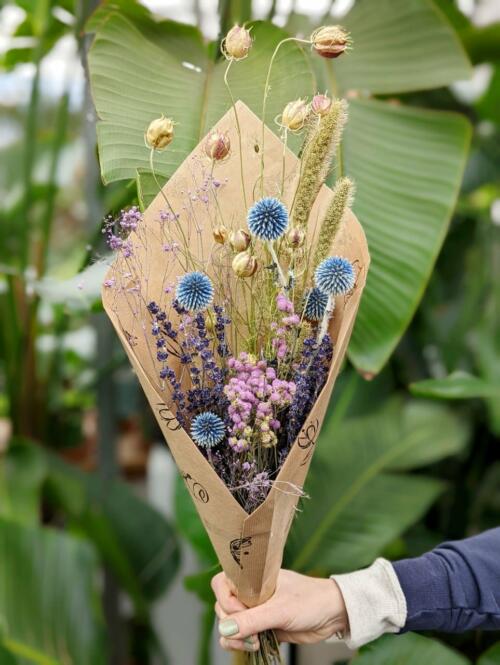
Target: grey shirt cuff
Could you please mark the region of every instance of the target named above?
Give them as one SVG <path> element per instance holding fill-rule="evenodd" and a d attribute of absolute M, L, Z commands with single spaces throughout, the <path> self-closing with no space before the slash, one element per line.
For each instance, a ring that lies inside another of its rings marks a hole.
<path fill-rule="evenodd" d="M 379 557 L 369 568 L 347 574 L 330 576 L 338 585 L 343 596 L 349 621 L 349 632 L 343 640 L 349 648 L 356 649 L 363 645 L 376 639 L 384 633 L 397 633 L 405 624 L 407 613 L 406 600 L 393 567 L 389 561 Z"/>

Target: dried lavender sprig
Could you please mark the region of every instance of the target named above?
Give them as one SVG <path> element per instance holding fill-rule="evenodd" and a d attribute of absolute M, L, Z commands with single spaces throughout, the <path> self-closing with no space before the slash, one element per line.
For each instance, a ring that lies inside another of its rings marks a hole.
<path fill-rule="evenodd" d="M 296 369 L 293 377 L 297 387 L 295 396 L 290 406 L 287 417 L 287 445 L 289 446 L 293 443 L 315 402 L 326 381 L 333 354 L 333 345 L 330 337 L 327 333 L 318 345 L 315 337 L 305 338 L 303 345 L 302 358 Z"/>

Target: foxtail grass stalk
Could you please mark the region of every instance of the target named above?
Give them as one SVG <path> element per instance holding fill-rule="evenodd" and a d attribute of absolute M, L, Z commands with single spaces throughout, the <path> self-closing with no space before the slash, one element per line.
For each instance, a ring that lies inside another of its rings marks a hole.
<path fill-rule="evenodd" d="M 324 183 L 330 169 L 331 164 L 342 135 L 343 130 L 347 117 L 346 109 L 347 105 L 344 100 L 335 100 L 332 104 L 330 111 L 322 117 L 317 127 L 312 133 L 302 158 L 303 166 L 295 197 L 292 218 L 293 226 L 304 229 L 307 225 L 308 220 L 312 207 L 321 187 Z"/>
<path fill-rule="evenodd" d="M 336 236 L 341 226 L 347 209 L 351 206 L 354 193 L 354 184 L 350 178 L 346 177 L 341 177 L 335 185 L 330 203 L 321 224 L 312 265 L 314 269 L 329 255 Z"/>

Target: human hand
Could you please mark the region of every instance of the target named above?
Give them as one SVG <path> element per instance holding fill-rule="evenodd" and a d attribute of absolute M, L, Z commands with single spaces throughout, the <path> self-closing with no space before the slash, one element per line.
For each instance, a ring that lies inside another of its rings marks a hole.
<path fill-rule="evenodd" d="M 347 631 L 348 621 L 344 601 L 339 588 L 334 580 L 309 577 L 282 569 L 279 574 L 275 593 L 269 600 L 259 606 L 248 609 L 236 598 L 236 589 L 223 572 L 213 577 L 211 585 L 216 597 L 215 611 L 219 620 L 220 643 L 223 648 L 248 651 L 255 651 L 259 648 L 258 633 L 271 629 L 275 630 L 279 641 L 305 644 L 317 642 L 327 639 L 337 632 Z"/>

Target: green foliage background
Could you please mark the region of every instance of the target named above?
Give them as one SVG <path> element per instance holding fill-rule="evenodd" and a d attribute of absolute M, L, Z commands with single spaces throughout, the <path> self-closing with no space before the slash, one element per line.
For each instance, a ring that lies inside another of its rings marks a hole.
<path fill-rule="evenodd" d="M 62 2 L 18 0 L 15 4 L 25 11 L 15 36 L 27 39 L 0 55 L 1 77 L 30 62 L 34 70 L 28 103 L 18 108 L 2 107 L 2 118 L 21 128 L 20 138 L 0 149 L 0 416 L 13 435 L 1 438 L 0 469 L 0 663 L 78 664 L 170 662 L 150 619 L 154 602 L 165 593 L 178 571 L 180 540 L 195 549 L 201 572 L 185 580 L 186 589 L 198 595 L 204 609 L 199 637 L 199 665 L 211 661 L 212 597 L 208 583 L 218 564 L 182 482 L 176 485 L 174 520 L 167 521 L 120 479 L 114 446 L 119 424 L 134 422 L 148 441 L 156 435 L 139 390 L 99 305 L 98 293 L 104 265 L 92 261 L 101 252 L 99 218 L 135 201 L 144 207 L 155 193 L 142 133 L 150 120 L 164 112 L 178 121 L 174 150 L 164 151 L 158 161 L 159 176 L 167 178 L 229 105 L 217 42 L 207 43 L 200 28 L 154 18 L 143 6 L 129 0 Z M 450 0 L 358 0 L 343 21 L 353 35 L 354 51 L 328 64 L 292 43 L 280 50 L 273 73 L 267 121 L 269 125 L 288 100 L 326 90 L 350 99 L 350 121 L 331 180 L 347 173 L 357 181 L 356 212 L 367 233 L 373 263 L 344 372 L 336 388 L 307 483 L 308 500 L 293 526 L 284 564 L 302 572 L 324 575 L 367 565 L 378 555 L 394 558 L 417 555 L 445 539 L 464 537 L 498 524 L 500 516 L 500 404 L 498 231 L 490 217 L 500 198 L 500 24 L 476 28 Z M 356 655 L 355 665 L 500 663 L 500 650 L 493 634 L 385 637 Z M 270 3 L 268 20 L 253 22 L 254 47 L 248 59 L 234 66 L 230 76 L 233 93 L 259 112 L 268 60 L 279 40 L 288 34 L 307 35 L 319 23 L 292 11 L 283 29 L 273 24 L 277 3 Z M 44 59 L 63 36 L 75 37 L 89 76 L 84 109 L 73 110 L 68 87 L 57 102 L 44 100 L 40 86 Z M 68 454 L 82 448 L 84 416 L 98 410 L 97 469 L 90 474 L 67 462 Z M 86 143 L 84 179 L 62 189 L 58 177 L 65 152 L 82 137 Z M 486 62 L 492 70 L 489 84 L 478 100 L 463 102 L 450 86 Z M 250 1 L 219 1 L 220 34 L 235 22 L 254 19 Z M 89 355 L 68 341 L 91 326 L 97 335 L 97 345 Z M 125 615 L 119 600 L 127 595 L 132 610 Z M 94 104 L 97 115 L 97 159 L 94 149 Z M 84 206 L 84 216 L 75 214 L 76 202 Z"/>

